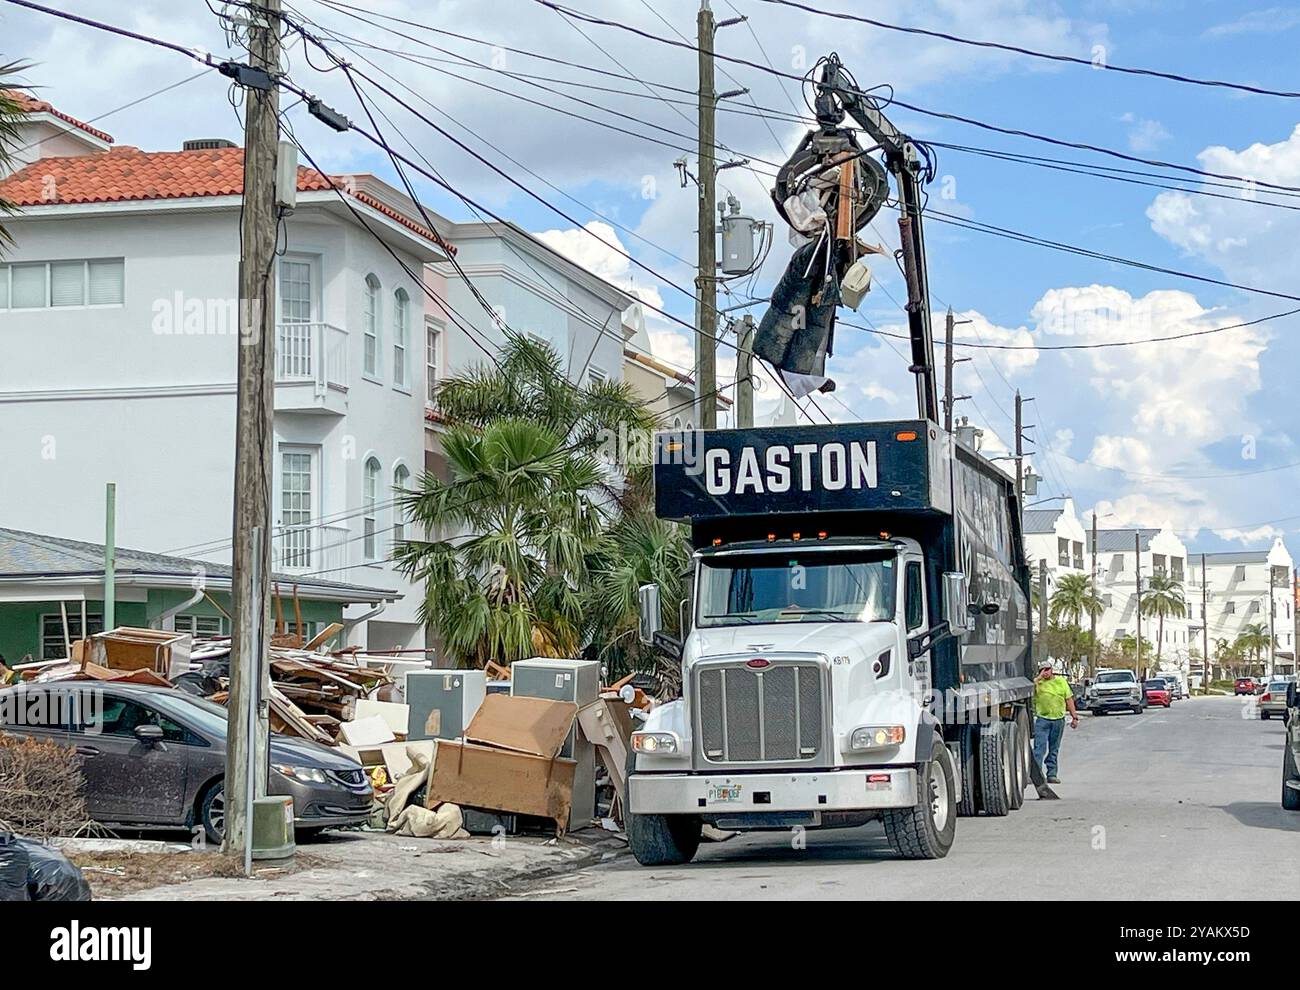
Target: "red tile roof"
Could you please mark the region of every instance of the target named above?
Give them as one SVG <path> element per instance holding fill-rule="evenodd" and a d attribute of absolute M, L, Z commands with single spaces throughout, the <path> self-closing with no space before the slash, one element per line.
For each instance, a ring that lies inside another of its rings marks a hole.
<path fill-rule="evenodd" d="M 241 195 L 243 191 L 243 148 L 225 148 L 170 152 L 145 152 L 127 145 L 100 154 L 39 159 L 0 182 L 0 198 L 19 207 L 139 201 Z M 311 168 L 298 168 L 298 191 L 303 192 L 329 190 L 336 187 L 447 251 L 454 250 L 433 231 L 360 190 L 352 189 L 345 177 L 329 177 Z"/>
<path fill-rule="evenodd" d="M 111 135 L 58 110 L 49 103 L 17 90 L 2 90 L 4 95 L 15 102 L 23 112 L 31 114 L 40 113 L 48 113 L 93 136 L 106 143 L 113 143 L 114 139 Z"/>

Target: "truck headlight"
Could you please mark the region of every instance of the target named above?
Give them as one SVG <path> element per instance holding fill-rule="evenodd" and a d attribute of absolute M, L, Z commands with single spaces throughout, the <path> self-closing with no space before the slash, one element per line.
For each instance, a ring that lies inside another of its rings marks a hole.
<path fill-rule="evenodd" d="M 856 751 L 866 750 L 901 745 L 905 739 L 905 727 L 901 725 L 888 725 L 886 726 L 864 726 L 856 728 L 850 735 L 849 749 Z"/>
<path fill-rule="evenodd" d="M 672 732 L 634 732 L 631 738 L 632 748 L 634 752 L 647 755 L 676 754 L 680 753 L 682 748 L 678 736 Z"/>

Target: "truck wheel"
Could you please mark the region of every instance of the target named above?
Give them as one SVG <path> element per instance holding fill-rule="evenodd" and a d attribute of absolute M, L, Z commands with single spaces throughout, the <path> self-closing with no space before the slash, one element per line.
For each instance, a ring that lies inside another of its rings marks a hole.
<path fill-rule="evenodd" d="M 979 746 L 980 760 L 980 808 L 987 815 L 997 817 L 1005 816 L 1010 812 L 1011 766 L 1001 721 L 981 725 Z"/>
<path fill-rule="evenodd" d="M 978 814 L 978 786 L 979 774 L 977 725 L 968 724 L 960 726 L 959 739 L 961 758 L 961 784 L 957 810 L 958 815 L 964 817 L 972 817 Z"/>
<path fill-rule="evenodd" d="M 1024 791 L 1025 783 L 1020 725 L 1015 720 L 1002 723 L 1008 755 L 1011 785 L 1009 795 L 1009 810 L 1018 810 L 1024 803 Z"/>
<path fill-rule="evenodd" d="M 1284 740 L 1284 756 L 1282 794 L 1282 806 L 1285 810 L 1294 811 L 1300 811 L 1300 790 L 1287 785 L 1289 783 L 1300 783 L 1300 771 L 1297 766 L 1293 751 L 1288 741 Z"/>
<path fill-rule="evenodd" d="M 644 866 L 680 865 L 690 862 L 696 853 L 701 840 L 702 822 L 697 816 L 679 815 L 635 814 L 624 808 L 624 823 L 630 849 L 638 863 Z M 627 774 L 629 779 L 635 767 L 635 754 L 629 751 L 627 761 Z"/>
<path fill-rule="evenodd" d="M 956 826 L 956 809 L 959 792 L 952 757 L 942 739 L 936 734 L 933 738 L 929 760 L 918 768 L 916 803 L 913 807 L 885 809 L 882 816 L 886 835 L 895 853 L 905 859 L 936 859 L 945 857 L 954 842 Z"/>
<path fill-rule="evenodd" d="M 1033 760 L 1033 721 L 1027 707 L 1022 707 L 1017 712 L 1015 721 L 1019 729 L 1019 745 L 1022 793 L 1023 798 L 1023 789 L 1033 786 L 1031 767 Z"/>
<path fill-rule="evenodd" d="M 625 825 L 631 851 L 639 864 L 645 866 L 680 865 L 690 862 L 697 851 L 701 840 L 702 822 L 697 816 L 680 815 L 634 814 L 627 812 Z"/>

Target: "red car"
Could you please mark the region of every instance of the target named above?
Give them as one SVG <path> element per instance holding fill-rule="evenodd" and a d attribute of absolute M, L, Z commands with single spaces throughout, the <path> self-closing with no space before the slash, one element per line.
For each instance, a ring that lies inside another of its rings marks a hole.
<path fill-rule="evenodd" d="M 1235 679 L 1234 694 L 1238 696 L 1243 695 L 1253 695 L 1256 690 L 1256 685 L 1253 678 L 1247 677 Z"/>
<path fill-rule="evenodd" d="M 1144 700 L 1149 705 L 1159 705 L 1169 709 L 1172 703 L 1172 694 L 1167 682 L 1163 679 L 1148 679 L 1143 684 Z"/>

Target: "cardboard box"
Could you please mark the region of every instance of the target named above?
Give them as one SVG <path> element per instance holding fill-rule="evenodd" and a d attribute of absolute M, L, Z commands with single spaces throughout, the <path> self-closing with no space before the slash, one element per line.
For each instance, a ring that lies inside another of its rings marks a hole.
<path fill-rule="evenodd" d="M 431 808 L 444 801 L 475 808 L 554 819 L 559 835 L 567 828 L 572 800 L 576 762 L 558 756 L 576 716 L 577 707 L 574 703 L 489 694 L 468 728 L 463 742 L 440 742 L 430 771 L 426 805 Z"/>

